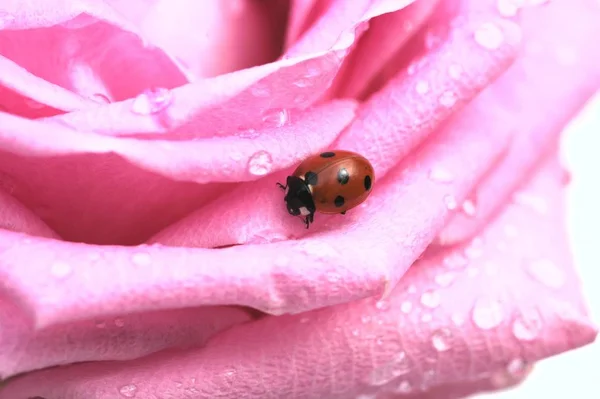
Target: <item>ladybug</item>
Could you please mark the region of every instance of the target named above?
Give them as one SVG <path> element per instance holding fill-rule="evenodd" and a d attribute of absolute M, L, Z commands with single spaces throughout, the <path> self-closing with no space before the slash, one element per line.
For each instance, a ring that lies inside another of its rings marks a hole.
<path fill-rule="evenodd" d="M 367 199 L 371 192 L 374 181 L 374 170 L 370 162 L 362 155 L 349 151 L 337 150 L 325 152 L 310 157 L 303 161 L 291 175 L 287 177 L 286 184 L 276 183 L 286 193 L 284 198 L 289 214 L 303 217 L 307 229 L 313 221 L 315 212 L 326 214 L 345 214 L 347 210 L 352 209 Z"/>

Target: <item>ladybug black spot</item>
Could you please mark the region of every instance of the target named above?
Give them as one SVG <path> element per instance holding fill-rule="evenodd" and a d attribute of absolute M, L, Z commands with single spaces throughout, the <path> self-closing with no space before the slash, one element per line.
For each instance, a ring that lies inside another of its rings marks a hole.
<path fill-rule="evenodd" d="M 311 171 L 310 171 L 305 174 L 305 181 L 308 185 L 315 186 L 317 185 L 318 181 L 318 175 L 315 173 Z"/>
<path fill-rule="evenodd" d="M 367 175 L 364 179 L 364 186 L 366 191 L 370 190 L 371 189 L 372 181 L 371 176 Z"/>
<path fill-rule="evenodd" d="M 330 158 L 335 156 L 335 153 L 333 152 L 324 152 L 320 154 L 320 157 L 325 158 Z"/>
<path fill-rule="evenodd" d="M 345 201 L 344 197 L 342 196 L 338 196 L 334 199 L 334 203 L 336 207 L 342 207 L 344 205 Z"/>
<path fill-rule="evenodd" d="M 338 171 L 337 176 L 337 181 L 341 184 L 343 185 L 347 184 L 350 178 L 348 171 L 344 168 L 342 168 Z"/>

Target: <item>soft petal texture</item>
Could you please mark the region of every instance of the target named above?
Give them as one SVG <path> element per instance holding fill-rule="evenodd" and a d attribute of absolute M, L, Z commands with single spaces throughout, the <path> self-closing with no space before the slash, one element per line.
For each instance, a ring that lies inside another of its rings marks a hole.
<path fill-rule="evenodd" d="M 34 214 L 11 196 L 9 191 L 2 189 L 2 181 L 2 177 L 0 174 L 0 230 L 4 230 L 20 232 L 36 236 L 59 239 L 58 235 L 54 232 Z"/>
<path fill-rule="evenodd" d="M 10 320 L 10 323 L 3 323 L 0 329 L 0 342 L 2 346 L 0 353 L 0 377 L 3 378 L 23 372 L 41 368 L 85 361 L 130 360 L 169 348 L 185 348 L 202 346 L 214 335 L 234 325 L 246 322 L 251 319 L 248 313 L 241 309 L 220 307 L 207 307 L 172 310 L 121 316 L 106 316 L 89 320 L 47 327 L 39 329 L 34 326 L 23 311 L 3 295 L 0 295 L 0 320 Z"/>
<path fill-rule="evenodd" d="M 590 13 L 582 12 L 578 7 L 564 7 L 561 13 L 553 12 L 552 8 L 529 9 L 523 12 L 525 34 L 546 31 L 527 40 L 523 55 L 499 81 L 497 86 L 502 92 L 497 97 L 499 101 L 498 108 L 505 113 L 506 123 L 513 123 L 514 129 L 528 134 L 517 134 L 501 165 L 497 167 L 479 183 L 470 197 L 475 207 L 474 214 L 469 210 L 457 213 L 439 235 L 439 244 L 450 245 L 468 239 L 483 227 L 492 214 L 497 211 L 520 182 L 520 174 L 534 167 L 543 149 L 555 146 L 562 128 L 600 86 L 600 52 L 587 51 L 595 46 L 598 33 L 597 20 L 600 8 L 590 3 Z M 547 25 L 558 26 L 565 20 L 579 21 L 567 30 L 548 30 Z"/>
<path fill-rule="evenodd" d="M 516 374 L 524 364 L 591 342 L 597 333 L 587 316 L 566 243 L 562 213 L 562 183 L 556 163 L 551 163 L 525 190 L 532 195 L 547 197 L 553 211 L 542 215 L 518 204 L 512 204 L 478 237 L 466 246 L 417 262 L 385 301 L 366 299 L 294 316 L 270 317 L 235 327 L 218 335 L 202 349 L 163 352 L 130 362 L 81 364 L 31 373 L 8 383 L 0 393 L 0 398 L 31 397 L 37 395 L 70 399 L 89 397 L 112 398 L 124 391 L 142 397 L 156 395 L 167 397 L 193 396 L 199 398 L 263 398 L 268 395 L 293 399 L 322 397 L 342 399 L 379 390 L 402 393 L 430 389 L 442 384 L 453 384 L 467 380 L 488 379 L 496 372 L 507 368 Z M 516 235 L 506 235 L 506 226 L 513 226 Z"/>

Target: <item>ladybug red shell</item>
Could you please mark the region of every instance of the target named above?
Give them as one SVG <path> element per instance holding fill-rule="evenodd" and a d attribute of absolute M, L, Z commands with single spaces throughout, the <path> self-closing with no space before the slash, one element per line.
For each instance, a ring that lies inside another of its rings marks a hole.
<path fill-rule="evenodd" d="M 334 150 L 312 156 L 303 161 L 296 169 L 291 176 L 287 176 L 286 185 L 276 184 L 287 192 L 284 199 L 289 213 L 294 216 L 303 216 L 307 229 L 313 221 L 315 212 L 326 214 L 343 214 L 365 201 L 371 192 L 375 177 L 374 170 L 370 162 L 361 155 L 350 151 Z"/>

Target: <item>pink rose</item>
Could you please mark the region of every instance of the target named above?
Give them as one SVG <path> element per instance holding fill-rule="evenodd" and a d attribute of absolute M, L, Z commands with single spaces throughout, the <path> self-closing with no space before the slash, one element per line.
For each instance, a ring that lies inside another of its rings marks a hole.
<path fill-rule="evenodd" d="M 483 0 L 324 0 L 320 1 L 182 0 L 3 0 L 0 10 L 0 376 L 6 379 L 0 399 L 183 398 L 385 398 L 403 397 L 452 398 L 483 390 L 503 388 L 524 379 L 533 362 L 592 342 L 597 333 L 587 314 L 565 236 L 563 202 L 565 175 L 556 158 L 560 130 L 600 85 L 599 5 L 596 0 Z M 336 147 L 359 152 L 371 161 L 378 176 L 368 201 L 344 215 L 317 215 L 309 231 L 285 210 L 282 192 L 276 187 L 305 156 Z"/>

